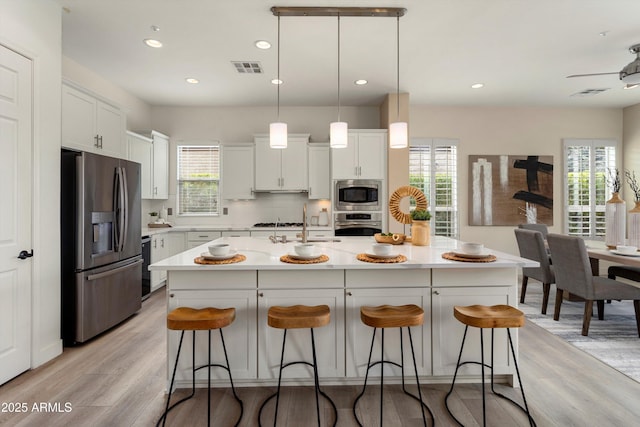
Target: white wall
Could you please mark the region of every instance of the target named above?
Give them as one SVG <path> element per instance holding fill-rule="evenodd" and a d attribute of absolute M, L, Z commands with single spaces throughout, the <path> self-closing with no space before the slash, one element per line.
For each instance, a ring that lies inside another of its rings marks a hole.
<path fill-rule="evenodd" d="M 562 139 L 567 138 L 609 138 L 622 142 L 623 130 L 623 109 L 491 107 L 447 107 L 411 106 L 410 121 L 410 137 L 444 137 L 460 139 L 458 175 L 461 231 L 460 240 L 482 242 L 495 249 L 518 254 L 512 226 L 468 226 L 468 156 L 480 154 L 493 155 L 503 154 L 516 155 L 552 155 L 554 159 L 554 222 L 551 231 L 561 233 L 563 209 L 562 166 Z M 640 146 L 640 128 L 636 127 L 639 150 Z"/>
<path fill-rule="evenodd" d="M 170 197 L 168 201 L 143 201 L 143 212 L 157 211 L 163 206 L 176 208 L 176 155 L 177 145 L 191 141 L 209 141 L 225 143 L 242 143 L 253 142 L 253 134 L 268 134 L 270 121 L 275 119 L 275 107 L 152 107 L 152 128 L 170 136 Z M 223 201 L 222 206 L 228 208 L 229 215 L 217 217 L 173 217 L 170 221 L 180 225 L 250 225 L 257 222 L 268 222 L 275 221 L 279 215 L 284 222 L 300 222 L 302 217 L 302 205 L 307 201 L 309 215 L 316 215 L 322 207 L 330 207 L 328 202 L 308 202 L 306 194 L 258 194 L 254 201 Z M 310 140 L 314 142 L 327 142 L 329 138 L 329 123 L 336 118 L 336 107 L 281 107 L 281 120 L 287 122 L 289 134 L 310 134 Z M 347 121 L 351 129 L 376 129 L 379 125 L 379 109 L 375 107 L 341 107 L 341 119 Z"/>
<path fill-rule="evenodd" d="M 624 160 L 624 170 L 635 171 L 636 177 L 640 178 L 640 104 L 625 108 L 623 113 L 624 121 L 624 129 L 623 133 L 624 141 L 624 148 L 623 152 Z M 634 195 L 626 182 L 622 186 L 625 201 L 630 210 L 634 205 Z"/>
<path fill-rule="evenodd" d="M 33 259 L 32 312 L 32 353 L 31 366 L 35 367 L 62 353 L 62 344 L 60 337 L 60 238 L 59 233 L 60 165 L 61 39 L 61 25 L 60 6 L 50 0 L 0 0 L 0 43 L 33 60 L 34 77 L 33 110 L 33 169 L 34 173 L 33 228 L 33 247 L 35 255 Z"/>

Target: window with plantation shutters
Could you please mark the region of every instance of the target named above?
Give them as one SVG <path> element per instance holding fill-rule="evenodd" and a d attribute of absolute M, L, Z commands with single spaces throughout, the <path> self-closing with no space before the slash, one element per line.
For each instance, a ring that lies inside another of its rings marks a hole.
<path fill-rule="evenodd" d="M 564 224 L 566 234 L 593 239 L 602 239 L 605 234 L 605 202 L 611 198 L 611 188 L 607 183 L 610 171 L 614 174 L 617 167 L 617 142 L 612 140 L 574 139 L 564 139 L 564 146 L 565 213 Z"/>
<path fill-rule="evenodd" d="M 435 235 L 454 237 L 459 237 L 459 219 L 457 173 L 457 140 L 447 139 L 413 138 L 411 142 L 409 157 L 409 184 L 422 190 L 426 195 L 432 217 L 431 222 Z M 410 209 L 414 208 L 415 202 L 412 198 Z"/>
<path fill-rule="evenodd" d="M 178 215 L 219 215 L 220 153 L 219 145 L 184 145 L 178 146 L 177 161 L 177 174 L 178 180 L 177 195 Z"/>

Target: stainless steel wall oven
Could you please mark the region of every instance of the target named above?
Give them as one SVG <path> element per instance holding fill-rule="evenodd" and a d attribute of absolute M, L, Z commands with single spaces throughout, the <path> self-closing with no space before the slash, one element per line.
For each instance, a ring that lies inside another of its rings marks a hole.
<path fill-rule="evenodd" d="M 369 213 L 337 213 L 334 218 L 335 236 L 372 236 L 376 233 L 380 233 L 382 226 L 382 214 L 378 212 L 373 212 Z"/>

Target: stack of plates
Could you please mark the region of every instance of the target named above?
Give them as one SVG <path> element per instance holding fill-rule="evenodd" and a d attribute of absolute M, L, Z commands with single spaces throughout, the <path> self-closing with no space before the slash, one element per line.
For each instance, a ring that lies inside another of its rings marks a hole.
<path fill-rule="evenodd" d="M 452 253 L 456 256 L 461 258 L 476 259 L 480 259 L 485 258 L 491 255 L 487 249 L 485 249 L 479 254 L 469 254 L 462 252 L 456 251 L 452 251 Z"/>
<path fill-rule="evenodd" d="M 225 260 L 230 259 L 234 257 L 239 253 L 235 251 L 233 251 L 225 255 L 216 256 L 212 255 L 208 252 L 205 252 L 201 253 L 201 257 L 208 260 Z"/>

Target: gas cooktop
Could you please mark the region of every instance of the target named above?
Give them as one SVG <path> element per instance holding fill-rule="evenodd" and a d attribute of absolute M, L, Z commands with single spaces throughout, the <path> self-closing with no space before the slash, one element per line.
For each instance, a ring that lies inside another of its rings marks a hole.
<path fill-rule="evenodd" d="M 269 222 L 267 223 L 258 223 L 254 224 L 254 227 L 302 227 L 304 223 L 300 222 L 299 223 L 287 222 L 277 223 L 273 222 Z"/>

